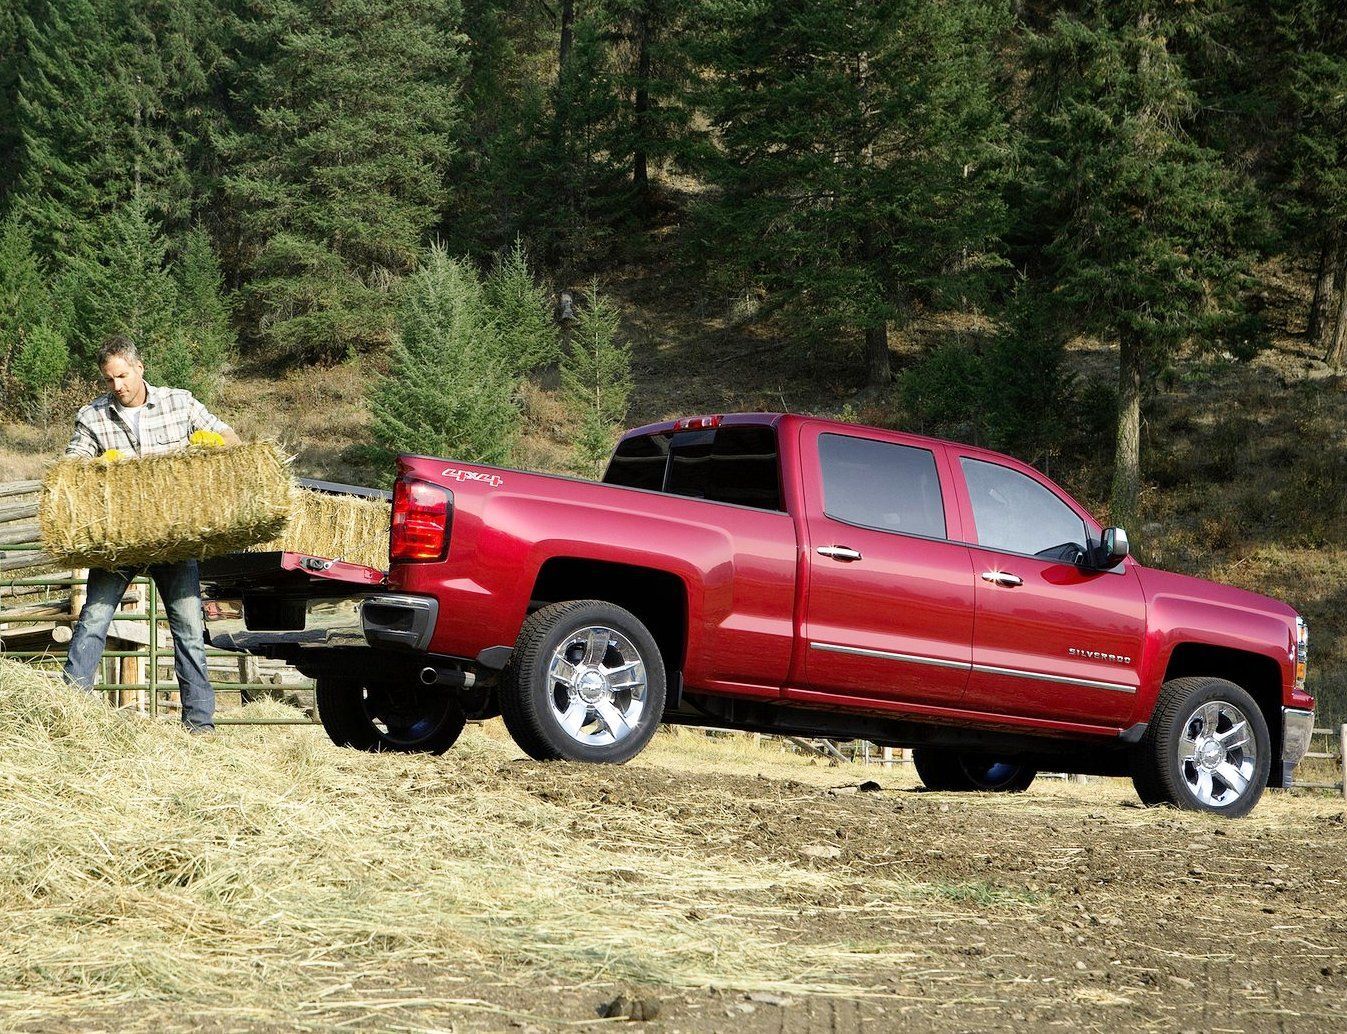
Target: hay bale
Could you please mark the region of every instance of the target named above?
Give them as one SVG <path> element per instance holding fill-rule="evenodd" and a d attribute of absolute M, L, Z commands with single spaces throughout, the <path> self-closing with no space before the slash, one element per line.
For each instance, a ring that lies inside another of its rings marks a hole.
<path fill-rule="evenodd" d="M 54 464 L 44 479 L 38 514 L 44 548 L 55 560 L 71 566 L 122 567 L 196 559 L 238 551 L 276 536 L 290 513 L 295 489 L 284 461 L 273 443 L 263 442 L 216 449 L 190 449 L 175 453 L 113 461 L 66 459 Z"/>
<path fill-rule="evenodd" d="M 391 506 L 387 501 L 348 495 L 337 495 L 300 488 L 296 490 L 289 522 L 275 539 L 253 547 L 253 551 L 285 550 L 382 569 L 388 567 L 388 559 Z"/>

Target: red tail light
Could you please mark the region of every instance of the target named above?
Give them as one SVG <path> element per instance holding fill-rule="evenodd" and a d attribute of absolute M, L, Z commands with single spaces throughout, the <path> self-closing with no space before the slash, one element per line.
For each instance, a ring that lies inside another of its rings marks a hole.
<path fill-rule="evenodd" d="M 390 561 L 436 561 L 444 558 L 447 551 L 452 505 L 452 495 L 448 490 L 418 480 L 400 480 L 395 483 L 393 497 L 393 511 L 390 540 Z"/>

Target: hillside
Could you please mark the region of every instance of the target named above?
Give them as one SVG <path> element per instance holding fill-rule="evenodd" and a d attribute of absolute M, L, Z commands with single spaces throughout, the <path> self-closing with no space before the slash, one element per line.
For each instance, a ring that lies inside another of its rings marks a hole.
<path fill-rule="evenodd" d="M 1347 378 L 1327 368 L 1301 338 L 1302 277 L 1272 275 L 1273 346 L 1248 363 L 1197 354 L 1180 360 L 1168 371 L 1147 406 L 1143 458 L 1142 524 L 1130 530 L 1135 552 L 1147 563 L 1227 582 L 1285 599 L 1307 616 L 1313 633 L 1309 681 L 1327 720 L 1347 720 L 1347 481 Z M 679 289 L 676 271 L 657 263 L 617 269 L 603 282 L 624 310 L 623 332 L 632 349 L 635 386 L 628 422 L 632 425 L 679 415 L 748 410 L 786 410 L 857 418 L 863 422 L 960 436 L 960 428 L 913 426 L 896 392 L 878 396 L 861 388 L 860 368 L 849 356 L 792 352 L 784 333 L 767 321 L 752 320 L 742 298 L 717 298 Z M 300 475 L 376 484 L 388 474 L 359 456 L 368 421 L 361 398 L 382 365 L 376 354 L 344 363 L 273 370 L 244 363 L 229 372 L 213 408 L 248 437 L 275 436 L 293 456 Z M 35 476 L 63 447 L 72 410 L 83 400 L 76 388 L 45 424 L 0 423 L 0 479 Z M 569 421 L 547 375 L 524 391 L 528 431 L 517 451 L 516 465 L 530 469 L 565 470 Z M 1049 472 L 1100 514 L 1106 509 L 1112 437 L 1106 431 L 1096 440 L 1057 456 Z M 978 319 L 946 316 L 922 319 L 896 340 L 894 364 L 901 373 L 934 344 L 979 333 Z M 1077 385 L 1112 385 L 1116 360 L 1112 349 L 1083 338 L 1069 345 L 1065 365 Z"/>

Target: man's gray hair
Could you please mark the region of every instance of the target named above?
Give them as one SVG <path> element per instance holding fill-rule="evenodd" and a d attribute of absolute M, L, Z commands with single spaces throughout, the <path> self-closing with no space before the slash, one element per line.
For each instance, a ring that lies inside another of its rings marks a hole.
<path fill-rule="evenodd" d="M 128 336 L 124 334 L 116 334 L 105 339 L 98 352 L 96 358 L 97 364 L 100 370 L 112 357 L 121 356 L 129 363 L 141 362 L 139 351 L 134 341 Z"/>

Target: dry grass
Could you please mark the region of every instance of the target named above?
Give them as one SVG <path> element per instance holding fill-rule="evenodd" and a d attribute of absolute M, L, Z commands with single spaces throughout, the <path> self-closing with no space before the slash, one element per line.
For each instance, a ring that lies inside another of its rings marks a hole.
<path fill-rule="evenodd" d="M 386 501 L 298 489 L 295 493 L 289 520 L 277 538 L 252 547 L 253 551 L 285 550 L 382 569 L 386 568 L 388 560 L 391 508 Z"/>
<path fill-rule="evenodd" d="M 0 1009 L 11 1024 L 74 1022 L 107 1007 L 134 1001 L 147 1021 L 184 1025 L 226 1015 L 238 1022 L 326 1025 L 361 996 L 351 985 L 392 978 L 410 964 L 453 973 L 466 966 L 507 967 L 514 979 L 606 977 L 671 987 L 711 985 L 799 993 L 865 989 L 865 964 L 881 945 L 802 943 L 779 935 L 800 897 L 837 885 L 838 876 L 779 862 L 748 863 L 698 852 L 677 821 L 613 803 L 586 815 L 499 776 L 508 753 L 486 738 L 462 746 L 447 760 L 338 751 L 315 735 L 285 736 L 254 728 L 203 742 L 157 722 L 125 717 L 29 668 L 0 658 L 0 986 Z M 868 895 L 904 897 L 900 884 L 866 880 Z"/>
<path fill-rule="evenodd" d="M 44 549 L 60 562 L 72 566 L 138 566 L 230 553 L 275 536 L 290 512 L 293 483 L 277 448 L 268 441 L 221 449 L 190 449 L 182 452 L 110 462 L 66 459 L 54 464 L 45 476 L 38 510 Z"/>
<path fill-rule="evenodd" d="M 820 999 L 867 1003 L 867 1029 L 986 1029 L 1023 1010 L 1022 1027 L 1174 1029 L 1206 1000 L 1222 1001 L 1230 1028 L 1259 1022 L 1276 987 L 1307 1029 L 1341 1029 L 1336 993 L 1341 951 L 1342 803 L 1273 794 L 1245 821 L 1140 808 L 1124 782 L 1043 783 L 1015 799 L 911 792 L 911 769 L 827 765 L 788 754 L 771 740 L 664 733 L 627 769 L 523 762 L 494 725 L 472 730 L 444 759 L 336 750 L 316 730 L 234 728 L 213 739 L 193 739 L 172 725 L 119 714 L 19 664 L 0 662 L 0 1027 L 32 1029 L 454 1029 L 593 1020 L 593 1005 L 614 983 L 663 999 L 678 1029 L 780 1031 L 783 1022 L 849 1031 Z M 791 996 L 796 1012 L 745 1018 L 731 991 Z M 860 778 L 879 779 L 885 792 L 856 794 Z M 286 709 L 269 702 L 248 712 L 278 718 Z M 1209 922 L 1193 926 L 1195 900 Z M 1128 1001 L 1129 1014 L 1099 1013 Z"/>
<path fill-rule="evenodd" d="M 369 464 L 353 456 L 351 446 L 370 441 L 369 416 L 363 400 L 370 383 L 378 374 L 380 362 L 377 356 L 364 356 L 331 366 L 313 365 L 294 368 L 281 373 L 258 369 L 236 371 L 221 387 L 220 395 L 212 409 L 245 439 L 269 438 L 279 441 L 286 454 L 293 457 L 292 466 L 297 475 L 357 484 L 374 484 L 385 471 L 370 469 Z"/>

